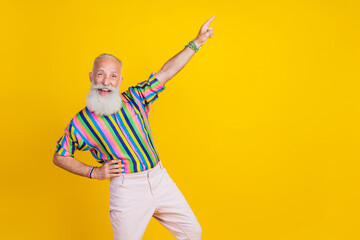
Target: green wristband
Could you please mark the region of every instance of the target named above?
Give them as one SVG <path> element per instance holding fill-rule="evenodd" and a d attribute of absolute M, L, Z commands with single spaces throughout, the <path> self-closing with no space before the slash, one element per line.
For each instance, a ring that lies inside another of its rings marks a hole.
<path fill-rule="evenodd" d="M 192 42 L 188 42 L 198 51 L 201 47 L 197 47 L 197 46 L 194 40 L 190 41 Z"/>
<path fill-rule="evenodd" d="M 186 45 L 185 46 L 185 47 L 189 46 L 190 48 L 196 52 L 197 50 L 190 44 Z"/>
<path fill-rule="evenodd" d="M 195 44 L 194 40 L 190 41 L 189 42 L 186 46 L 185 44 L 185 47 L 188 46 L 196 52 L 202 47 L 197 47 L 196 42 Z"/>

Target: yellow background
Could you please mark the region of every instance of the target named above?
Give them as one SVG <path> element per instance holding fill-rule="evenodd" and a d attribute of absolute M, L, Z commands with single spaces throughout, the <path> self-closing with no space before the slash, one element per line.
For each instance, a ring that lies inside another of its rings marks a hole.
<path fill-rule="evenodd" d="M 189 40 L 195 38 L 202 24 L 212 16 L 217 16 L 211 25 L 214 29 L 214 35 L 194 56 L 184 69 L 168 82 L 152 109 L 150 119 L 157 149 L 164 165 L 190 204 L 203 229 L 203 239 L 279 239 L 360 239 L 359 171 L 360 101 L 359 92 L 360 16 L 359 1 L 260 1 L 201 0 L 195 1 L 70 1 L 2 1 L 0 9 L 1 35 L 1 160 L 0 239 L 68 239 L 112 239 L 112 231 L 108 213 L 109 190 L 107 181 L 92 180 L 71 174 L 53 165 L 52 158 L 56 143 L 74 114 L 84 107 L 86 95 L 90 86 L 88 75 L 95 57 L 102 52 L 112 53 L 123 61 L 123 81 L 120 90 L 147 79 L 152 72 L 157 72 L 167 60 L 183 49 Z M 143 239 L 172 239 L 171 234 L 155 220 L 151 220 Z M 98 166 L 89 152 L 79 152 L 74 156 L 85 163 Z"/>

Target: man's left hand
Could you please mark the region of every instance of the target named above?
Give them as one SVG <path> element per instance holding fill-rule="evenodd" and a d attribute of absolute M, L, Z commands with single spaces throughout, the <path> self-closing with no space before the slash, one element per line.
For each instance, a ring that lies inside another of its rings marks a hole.
<path fill-rule="evenodd" d="M 200 30 L 197 37 L 196 37 L 194 41 L 195 41 L 196 45 L 200 47 L 201 45 L 205 44 L 207 40 L 213 36 L 213 28 L 208 25 L 214 20 L 215 16 L 212 17 L 204 23 L 200 29 Z"/>

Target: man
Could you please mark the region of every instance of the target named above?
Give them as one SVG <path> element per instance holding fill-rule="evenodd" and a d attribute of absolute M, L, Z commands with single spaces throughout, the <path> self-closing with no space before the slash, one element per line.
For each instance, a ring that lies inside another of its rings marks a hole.
<path fill-rule="evenodd" d="M 154 101 L 158 98 L 158 94 L 165 89 L 164 85 L 179 72 L 199 49 L 213 34 L 213 30 L 209 25 L 215 16 L 212 16 L 201 28 L 196 38 L 192 41 L 180 52 L 164 64 L 159 72 L 151 74 L 148 80 L 144 81 L 120 94 L 119 90 L 122 79 L 122 64 L 120 60 L 109 54 L 102 54 L 95 59 L 92 71 L 88 74 L 91 82 L 91 89 L 86 98 L 86 107 L 77 113 L 65 130 L 65 134 L 58 141 L 53 160 L 54 164 L 70 172 L 86 177 L 103 180 L 110 179 L 110 218 L 113 229 L 114 239 L 141 239 L 151 217 L 155 218 L 169 230 L 176 239 L 201 239 L 202 230 L 193 212 L 180 191 L 167 173 L 158 156 L 150 128 L 148 117 L 149 112 Z M 74 158 L 75 150 L 89 150 L 102 166 L 94 167 L 86 165 Z"/>

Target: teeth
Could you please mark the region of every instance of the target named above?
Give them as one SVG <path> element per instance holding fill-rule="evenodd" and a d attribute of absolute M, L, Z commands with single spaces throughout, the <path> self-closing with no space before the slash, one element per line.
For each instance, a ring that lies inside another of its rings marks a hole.
<path fill-rule="evenodd" d="M 111 91 L 108 89 L 100 89 L 103 91 Z"/>

